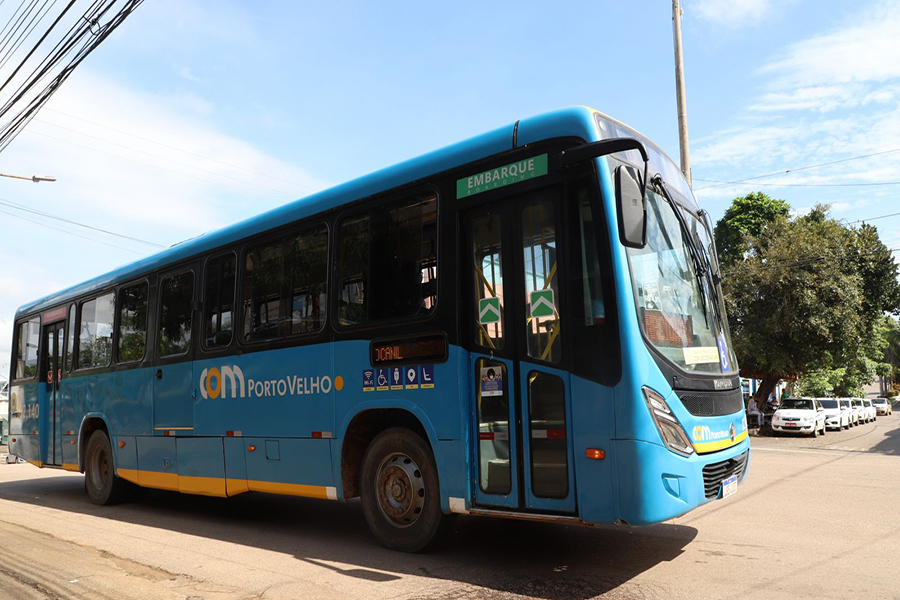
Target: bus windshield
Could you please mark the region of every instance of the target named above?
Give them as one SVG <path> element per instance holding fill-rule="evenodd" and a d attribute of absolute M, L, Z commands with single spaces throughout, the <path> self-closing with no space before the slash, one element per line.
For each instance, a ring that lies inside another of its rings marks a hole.
<path fill-rule="evenodd" d="M 710 278 L 701 273 L 692 257 L 689 242 L 679 222 L 674 208 L 658 191 L 647 187 L 647 244 L 643 249 L 627 249 L 637 300 L 640 322 L 649 343 L 668 360 L 685 371 L 719 374 L 734 372 L 734 364 L 727 332 Z M 711 261 L 709 236 L 703 224 L 688 211 L 682 211 L 690 234 L 694 239 L 695 247 L 705 254 L 705 261 Z"/>

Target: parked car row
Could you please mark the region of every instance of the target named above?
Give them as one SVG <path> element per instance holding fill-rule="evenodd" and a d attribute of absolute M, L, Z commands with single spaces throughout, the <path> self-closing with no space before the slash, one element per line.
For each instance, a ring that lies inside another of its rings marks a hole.
<path fill-rule="evenodd" d="M 771 418 L 772 429 L 777 432 L 805 433 L 814 437 L 825 434 L 827 429 L 841 430 L 875 421 L 878 415 L 887 415 L 892 414 L 891 402 L 884 398 L 869 399 L 855 398 L 785 398 Z"/>

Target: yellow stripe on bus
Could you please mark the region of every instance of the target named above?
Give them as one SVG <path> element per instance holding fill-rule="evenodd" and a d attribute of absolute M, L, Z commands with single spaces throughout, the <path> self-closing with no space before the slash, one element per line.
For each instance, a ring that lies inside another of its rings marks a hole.
<path fill-rule="evenodd" d="M 227 478 L 184 476 L 178 474 L 118 468 L 116 472 L 119 477 L 144 487 L 174 491 L 191 494 L 221 497 L 231 496 L 250 491 L 324 499 L 336 499 L 336 489 L 332 487 L 313 485 L 284 483 Z"/>
<path fill-rule="evenodd" d="M 61 468 L 67 471 L 78 472 L 80 471 L 78 465 L 76 464 L 63 463 Z"/>
<path fill-rule="evenodd" d="M 735 437 L 734 442 L 730 439 L 699 443 L 696 442 L 692 444 L 698 453 L 706 453 L 727 448 L 735 445 L 747 438 L 749 432 L 745 431 Z"/>

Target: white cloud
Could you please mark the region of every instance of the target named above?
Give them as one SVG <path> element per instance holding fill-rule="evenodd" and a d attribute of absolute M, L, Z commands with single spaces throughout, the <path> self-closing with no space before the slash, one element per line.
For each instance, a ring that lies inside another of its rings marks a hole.
<path fill-rule="evenodd" d="M 200 82 L 202 81 L 199 77 L 195 76 L 190 68 L 191 67 L 183 66 L 178 69 L 178 75 L 182 78 L 194 82 Z"/>
<path fill-rule="evenodd" d="M 56 176 L 59 182 L 52 184 L 59 213 L 90 215 L 117 230 L 146 232 L 149 226 L 161 227 L 157 240 L 169 243 L 182 239 L 187 233 L 194 235 L 306 195 L 327 185 L 296 167 L 268 155 L 248 143 L 222 133 L 201 118 L 216 111 L 213 104 L 197 95 L 163 96 L 132 91 L 86 71 L 71 79 L 3 155 L 15 158 L 16 168 L 29 173 L 38 171 Z"/>
<path fill-rule="evenodd" d="M 770 0 L 697 0 L 687 6 L 702 19 L 714 25 L 731 29 L 746 25 L 758 24 L 771 13 L 774 3 Z"/>
<path fill-rule="evenodd" d="M 127 235 L 167 245 L 243 219 L 327 187 L 327 183 L 309 173 L 217 128 L 205 115 L 214 114 L 216 105 L 199 96 L 180 96 L 145 93 L 124 87 L 83 67 L 61 89 L 4 153 L 4 172 L 54 175 L 58 182 L 37 184 L 7 179 L 0 181 L 0 199 Z M 134 260 L 140 256 L 51 230 L 1 213 L 3 232 L 0 243 L 0 363 L 8 363 L 14 310 L 21 305 Z M 156 251 L 146 246 L 1 207 L 0 209 L 144 254 Z"/>
<path fill-rule="evenodd" d="M 883 86 L 900 77 L 900 0 L 885 0 L 860 13 L 852 22 L 837 29 L 788 46 L 778 57 L 759 69 L 759 74 L 771 78 L 767 86 L 769 91 L 750 108 L 760 111 L 806 110 L 827 112 L 841 108 L 852 108 L 871 103 L 888 103 L 898 98 L 898 85 Z"/>
<path fill-rule="evenodd" d="M 900 46 L 897 42 L 900 37 L 900 0 L 890 0 L 879 3 L 873 8 L 860 14 L 852 24 L 789 46 L 784 54 L 761 69 L 761 73 L 775 75 L 777 84 L 798 88 L 819 85 L 825 82 L 832 84 L 863 82 L 883 82 L 900 77 Z"/>
<path fill-rule="evenodd" d="M 855 18 L 838 28 L 788 46 L 758 72 L 768 80 L 756 97 L 749 100 L 746 112 L 732 125 L 694 143 L 695 178 L 732 180 L 804 166 L 832 162 L 900 147 L 900 5 L 900 0 L 888 0 L 859 11 Z M 834 184 L 900 181 L 900 153 L 891 153 L 753 181 L 738 185 L 720 185 L 697 181 L 698 195 L 704 199 L 726 199 L 757 189 L 798 197 L 804 189 L 780 187 L 775 184 L 804 186 L 828 184 L 835 187 L 807 188 L 818 200 L 834 204 L 841 212 L 896 198 L 898 187 L 839 187 Z"/>

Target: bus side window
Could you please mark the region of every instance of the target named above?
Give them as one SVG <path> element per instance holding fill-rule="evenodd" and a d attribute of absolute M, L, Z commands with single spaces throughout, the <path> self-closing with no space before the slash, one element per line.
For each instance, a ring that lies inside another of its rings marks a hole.
<path fill-rule="evenodd" d="M 544 361 L 555 363 L 560 362 L 562 345 L 561 332 L 558 262 L 556 227 L 553 204 L 547 201 L 527 207 L 522 211 L 522 244 L 526 298 L 526 325 L 525 330 L 529 356 Z"/>
<path fill-rule="evenodd" d="M 119 294 L 119 322 L 117 363 L 139 361 L 144 357 L 146 341 L 149 287 L 147 282 L 142 282 L 122 289 Z"/>
<path fill-rule="evenodd" d="M 244 341 L 257 341 L 273 339 L 279 337 L 280 323 L 285 319 L 282 298 L 284 288 L 283 275 L 283 244 L 281 239 L 266 244 L 253 247 L 246 252 L 244 262 L 243 305 L 244 309 L 243 336 Z"/>
<path fill-rule="evenodd" d="M 236 259 L 233 252 L 210 259 L 207 263 L 205 276 L 204 315 L 204 345 L 208 348 L 215 348 L 226 347 L 231 343 L 233 336 L 233 329 Z"/>
<path fill-rule="evenodd" d="M 78 368 L 82 369 L 109 365 L 112 357 L 114 317 L 115 313 L 115 293 L 109 294 L 81 303 L 81 316 L 78 355 Z"/>
<path fill-rule="evenodd" d="M 338 252 L 338 320 L 341 325 L 351 325 L 383 320 L 426 315 L 434 309 L 437 299 L 437 201 L 434 194 L 387 203 L 346 219 L 340 225 Z"/>
<path fill-rule="evenodd" d="M 65 363 L 64 367 L 67 372 L 73 368 L 73 362 L 75 347 L 76 304 L 72 304 L 69 308 L 68 324 L 67 333 L 68 338 L 66 348 L 64 363 Z"/>
<path fill-rule="evenodd" d="M 573 354 L 573 371 L 579 375 L 610 385 L 618 380 L 621 362 L 614 319 L 610 318 L 605 288 L 611 281 L 609 275 L 604 276 L 605 237 L 600 235 L 603 223 L 594 218 L 589 190 L 586 182 L 584 186 L 573 186 L 569 201 L 570 245 L 570 298 L 571 314 L 568 320 L 573 347 L 581 349 Z"/>
<path fill-rule="evenodd" d="M 160 315 L 158 337 L 158 351 L 160 357 L 172 356 L 184 354 L 190 350 L 192 329 L 192 308 L 194 276 L 192 270 L 164 278 L 160 285 Z"/>
<path fill-rule="evenodd" d="M 574 251 L 574 265 L 578 267 L 572 273 L 582 291 L 581 297 L 574 300 L 575 311 L 585 327 L 594 327 L 604 323 L 606 316 L 595 227 L 587 188 L 582 188 L 577 191 L 575 218 L 577 222 L 576 239 L 577 247 Z"/>
<path fill-rule="evenodd" d="M 287 237 L 285 255 L 285 274 L 290 292 L 290 334 L 314 333 L 320 330 L 325 324 L 327 301 L 328 241 L 327 227 L 322 224 Z"/>
<path fill-rule="evenodd" d="M 243 336 L 246 341 L 268 340 L 283 336 L 319 332 L 324 325 L 326 319 L 328 234 L 326 224 L 318 224 L 261 246 L 254 247 L 245 254 L 243 299 L 244 311 Z"/>
<path fill-rule="evenodd" d="M 40 320 L 36 318 L 20 323 L 17 342 L 16 355 L 16 364 L 15 379 L 31 379 L 37 374 L 38 368 L 38 350 L 40 331 Z"/>
<path fill-rule="evenodd" d="M 474 308 L 476 316 L 474 323 L 476 344 L 494 350 L 502 349 L 504 344 L 503 327 L 505 302 L 503 295 L 504 288 L 502 270 L 503 261 L 501 237 L 501 223 L 499 215 L 485 215 L 474 218 L 471 223 L 472 247 L 472 265 L 476 295 Z"/>

